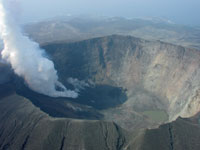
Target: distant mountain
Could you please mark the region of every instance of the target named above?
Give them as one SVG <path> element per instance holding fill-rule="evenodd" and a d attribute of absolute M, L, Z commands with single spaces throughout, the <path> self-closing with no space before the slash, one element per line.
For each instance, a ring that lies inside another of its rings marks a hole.
<path fill-rule="evenodd" d="M 200 109 L 200 51 L 171 44 L 158 41 L 150 41 L 130 36 L 112 35 L 75 42 L 58 42 L 43 44 L 42 48 L 48 53 L 48 57 L 54 61 L 55 67 L 58 71 L 59 78 L 64 85 L 69 88 L 76 88 L 71 81 L 69 83 L 69 78 L 76 79 L 89 85 L 80 90 L 80 95 L 78 99 L 62 98 L 53 98 L 36 93 L 27 88 L 22 79 L 16 77 L 8 67 L 4 65 L 0 65 L 0 71 L 7 73 L 0 82 L 0 149 L 49 149 L 69 149 L 74 150 L 79 149 L 96 150 L 101 149 L 124 150 L 146 150 L 165 149 L 170 150 L 174 149 L 181 150 L 199 149 L 200 116 L 198 113 Z M 184 120 L 183 117 L 192 117 Z"/>
<path fill-rule="evenodd" d="M 139 19 L 149 21 L 154 22 L 152 23 L 157 23 L 170 24 L 177 24 L 172 21 L 166 18 L 158 17 L 139 17 L 141 18 L 136 18 Z"/>
<path fill-rule="evenodd" d="M 200 49 L 200 29 L 198 28 L 186 26 L 175 24 L 168 20 L 161 18 L 142 18 L 128 19 L 120 17 L 111 17 L 79 16 L 71 16 L 67 17 L 55 18 L 40 22 L 29 24 L 24 27 L 25 30 L 28 35 L 35 40 L 41 43 L 60 41 L 64 41 L 67 42 L 83 40 L 101 36 L 105 36 L 115 34 L 136 36 L 142 38 L 149 40 L 160 40 L 165 42 L 172 43 L 178 45 L 186 46 L 187 47 Z"/>

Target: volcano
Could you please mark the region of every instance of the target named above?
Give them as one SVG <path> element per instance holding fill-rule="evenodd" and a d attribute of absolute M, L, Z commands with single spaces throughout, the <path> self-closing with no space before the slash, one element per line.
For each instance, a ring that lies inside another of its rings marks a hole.
<path fill-rule="evenodd" d="M 67 87 L 76 89 L 72 82 L 69 82 L 69 78 L 76 79 L 77 82 L 85 83 L 86 86 L 79 88 L 79 97 L 75 99 L 69 98 L 54 98 L 37 93 L 29 89 L 23 79 L 14 75 L 11 69 L 6 65 L 1 64 L 0 69 L 2 73 L 0 80 L 0 143 L 0 149 L 46 149 L 50 150 L 61 149 L 59 150 L 68 149 L 72 150 L 79 149 L 95 150 L 110 149 L 114 150 L 131 149 L 143 150 L 168 149 L 199 149 L 200 129 L 199 119 L 200 101 L 200 51 L 171 44 L 158 41 L 150 41 L 130 36 L 113 35 L 70 43 L 60 42 L 44 44 L 41 46 L 48 53 L 48 57 L 53 61 L 58 72 L 59 80 Z"/>

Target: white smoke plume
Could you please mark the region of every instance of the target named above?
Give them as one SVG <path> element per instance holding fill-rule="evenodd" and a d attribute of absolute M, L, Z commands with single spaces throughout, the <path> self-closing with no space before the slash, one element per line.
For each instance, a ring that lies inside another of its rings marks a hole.
<path fill-rule="evenodd" d="M 0 38 L 0 53 L 2 51 L 4 46 L 3 47 L 3 42 Z"/>
<path fill-rule="evenodd" d="M 72 86 L 73 84 L 73 88 L 74 87 L 76 92 L 80 92 L 80 91 L 85 89 L 86 87 L 90 87 L 90 85 L 84 81 L 83 80 L 81 81 L 75 78 L 68 78 L 67 82 L 68 80 L 68 84 L 69 82 Z"/>
<path fill-rule="evenodd" d="M 39 93 L 54 97 L 70 97 L 75 98 L 79 95 L 75 91 L 67 90 L 62 83 L 58 81 L 57 71 L 55 70 L 53 62 L 45 57 L 45 52 L 39 46 L 39 44 L 31 40 L 21 32 L 20 26 L 16 22 L 11 12 L 8 8 L 8 4 L 9 0 L 0 0 L 0 35 L 3 40 L 4 48 L 2 52 L 1 51 L 2 58 L 9 62 L 17 75 L 23 77 L 30 88 L 35 91 Z M 63 89 L 58 91 L 57 89 Z"/>

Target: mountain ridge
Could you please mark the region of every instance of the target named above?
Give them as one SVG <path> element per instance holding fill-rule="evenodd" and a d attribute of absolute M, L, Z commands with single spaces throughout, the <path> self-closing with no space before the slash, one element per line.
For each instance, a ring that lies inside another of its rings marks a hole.
<path fill-rule="evenodd" d="M 67 43 L 54 43 L 41 46 L 46 50 L 48 57 L 52 59 L 55 64 L 61 82 L 67 87 L 73 87 L 68 81 L 68 77 L 74 78 L 92 85 L 81 90 L 81 98 L 76 100 L 64 99 L 55 99 L 48 97 L 29 91 L 23 81 L 14 76 L 10 75 L 5 78 L 1 76 L 4 82 L 0 82 L 0 149 L 61 149 L 88 149 L 109 149 L 118 150 L 122 149 L 131 150 L 153 150 L 162 148 L 168 150 L 175 149 L 182 150 L 199 149 L 200 130 L 199 117 L 199 104 L 200 99 L 199 95 L 200 83 L 200 51 L 157 41 L 149 41 L 129 36 L 114 35 L 112 36 L 102 37 L 79 42 Z M 80 116 L 71 110 L 76 107 L 84 110 L 89 109 L 91 113 L 97 112 L 103 115 L 103 119 L 95 118 L 89 120 L 87 116 Z M 62 116 L 52 116 L 57 110 Z M 10 70 L 2 69 L 9 74 L 12 74 Z M 179 118 L 180 115 L 191 118 Z M 69 110 L 75 114 L 65 113 Z M 5 67 L 4 65 L 0 65 L 0 70 Z M 112 103 L 117 101 L 116 105 L 109 105 Z M 155 114 L 161 114 L 157 117 Z"/>
<path fill-rule="evenodd" d="M 51 150 L 62 149 L 72 150 L 77 149 L 85 149 L 89 150 L 96 149 L 131 150 L 149 150 L 160 149 L 160 148 L 168 150 L 174 149 L 181 150 L 188 150 L 193 149 L 198 150 L 200 146 L 198 142 L 200 138 L 199 133 L 200 133 L 199 114 L 190 119 L 179 118 L 171 123 L 165 124 L 155 129 L 137 130 L 130 132 L 120 128 L 116 123 L 96 120 L 92 121 L 62 118 L 53 118 L 36 107 L 28 100 L 15 94 L 12 94 L 0 99 L 0 122 L 0 149 L 24 149 L 28 150 L 35 149 L 47 149 Z M 188 139 L 187 140 L 188 136 L 192 138 Z"/>
<path fill-rule="evenodd" d="M 176 80 L 180 82 L 186 82 L 183 80 L 188 80 L 188 82 L 192 82 L 196 81 L 198 83 L 190 83 L 195 85 L 195 88 L 199 88 L 198 70 L 199 66 L 199 57 L 200 53 L 198 50 L 185 48 L 184 47 L 157 41 L 149 41 L 136 38 L 129 36 L 124 36 L 114 35 L 110 36 L 77 42 L 69 44 L 52 44 L 43 47 L 50 53 L 55 65 L 61 74 L 67 75 L 67 70 L 60 69 L 59 66 L 65 66 L 65 64 L 69 64 L 73 64 L 73 67 L 76 67 L 76 63 L 80 65 L 77 66 L 80 71 L 77 75 L 76 72 L 68 75 L 78 77 L 83 80 L 85 76 L 83 74 L 85 70 L 80 69 L 85 60 L 88 64 L 87 66 L 89 71 L 93 70 L 94 74 L 93 75 L 89 72 L 86 73 L 88 78 L 90 75 L 95 77 L 97 82 L 99 81 L 105 83 L 116 85 L 125 89 L 134 88 L 134 81 L 138 86 L 142 80 L 141 86 L 146 86 L 145 89 L 153 89 L 149 86 L 155 86 L 156 90 L 160 89 L 157 84 L 158 81 L 162 88 L 161 78 L 170 78 Z M 80 63 L 70 59 L 70 53 L 74 53 L 73 54 L 72 58 L 79 58 L 79 61 L 84 61 Z M 61 62 L 56 58 L 64 56 L 69 61 Z M 181 77 L 180 71 L 184 72 L 185 76 L 183 79 L 179 80 Z M 166 72 L 166 70 L 169 74 L 164 73 L 162 77 L 158 74 L 162 73 L 161 69 Z M 150 84 L 153 85 L 149 85 L 149 81 L 156 80 Z M 171 83 L 171 87 L 174 91 L 173 87 L 174 83 Z M 154 74 L 156 73 L 157 77 L 155 79 Z M 58 54 L 62 52 L 62 56 Z M 94 62 L 91 66 L 90 62 Z M 187 68 L 183 68 L 184 64 Z M 130 78 L 130 82 L 126 79 Z M 98 58 L 98 60 L 93 58 L 94 57 Z M 190 78 L 191 74 L 192 76 L 191 80 Z M 188 72 L 185 70 L 189 69 Z M 62 64 L 55 63 L 57 62 Z M 83 75 L 83 78 L 80 76 Z"/>
<path fill-rule="evenodd" d="M 41 43 L 46 43 L 58 41 L 65 41 L 69 42 L 76 41 L 80 41 L 85 39 L 89 39 L 97 37 L 106 36 L 114 34 L 127 35 L 135 36 L 149 40 L 159 40 L 170 43 L 181 45 L 192 48 L 196 48 L 199 49 L 199 35 L 200 31 L 198 28 L 187 26 L 175 24 L 170 24 L 162 21 L 162 19 L 155 19 L 151 20 L 145 19 L 140 18 L 130 19 L 119 17 L 103 17 L 98 18 L 94 17 L 81 16 L 79 17 L 73 17 L 58 19 L 50 19 L 46 21 L 30 24 L 24 26 L 25 33 L 29 35 L 33 39 Z"/>

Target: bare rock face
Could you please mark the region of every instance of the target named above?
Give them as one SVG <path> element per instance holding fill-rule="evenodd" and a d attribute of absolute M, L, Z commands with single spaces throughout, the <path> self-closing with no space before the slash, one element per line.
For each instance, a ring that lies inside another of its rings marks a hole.
<path fill-rule="evenodd" d="M 105 120 L 114 120 L 122 126 L 126 128 L 135 127 L 133 123 L 139 121 L 145 122 L 151 126 L 156 122 L 161 122 L 175 120 L 178 116 L 187 117 L 194 116 L 200 109 L 200 99 L 199 95 L 200 83 L 200 51 L 157 41 L 148 41 L 128 36 L 120 36 L 115 35 L 111 36 L 89 40 L 68 44 L 52 44 L 44 46 L 44 47 L 50 55 L 55 63 L 57 69 L 63 82 L 65 82 L 67 77 L 72 77 L 85 80 L 91 80 L 96 84 L 104 84 L 122 87 L 126 92 L 128 100 L 118 107 L 104 110 L 102 112 L 105 116 Z M 162 116 L 154 116 L 157 111 Z"/>

